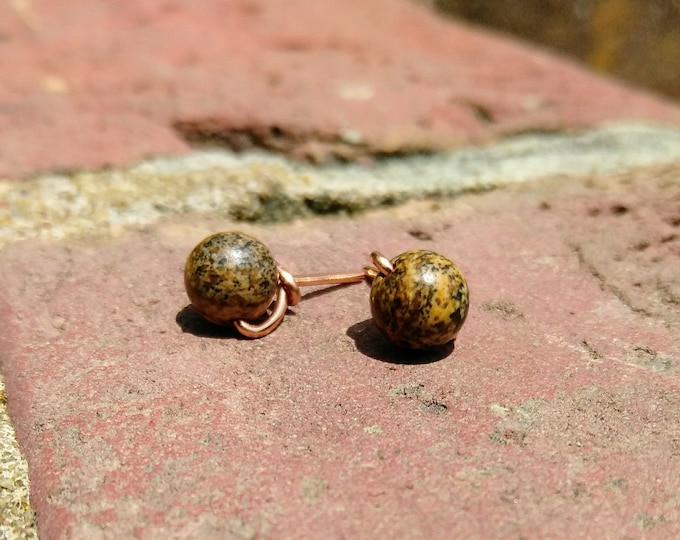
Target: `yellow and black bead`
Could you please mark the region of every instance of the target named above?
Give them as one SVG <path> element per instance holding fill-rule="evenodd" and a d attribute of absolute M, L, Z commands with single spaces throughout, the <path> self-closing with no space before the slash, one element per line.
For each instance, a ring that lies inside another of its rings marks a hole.
<path fill-rule="evenodd" d="M 392 268 L 386 275 L 379 273 L 374 279 L 370 293 L 370 301 L 372 316 L 378 328 L 390 341 L 399 346 L 417 349 L 427 349 L 441 346 L 454 340 L 465 321 L 469 307 L 469 290 L 466 281 L 458 267 L 447 258 L 435 252 L 423 250 L 413 250 L 401 254 L 390 261 Z"/>
<path fill-rule="evenodd" d="M 274 256 L 264 244 L 251 236 L 238 232 L 220 232 L 205 238 L 191 252 L 186 262 L 184 277 L 186 292 L 194 308 L 204 317 L 215 324 L 227 325 L 238 319 L 255 320 L 265 314 L 277 293 L 279 273 Z"/>

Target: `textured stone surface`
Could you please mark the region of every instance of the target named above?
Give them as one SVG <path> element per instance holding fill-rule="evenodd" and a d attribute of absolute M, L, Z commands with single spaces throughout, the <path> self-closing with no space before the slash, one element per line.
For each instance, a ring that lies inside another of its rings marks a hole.
<path fill-rule="evenodd" d="M 445 23 L 406 2 L 214 1 L 180 4 L 156 0 L 128 3 L 38 0 L 0 2 L 0 176 L 14 178 L 50 170 L 35 181 L 0 181 L 0 243 L 42 238 L 12 245 L 0 257 L 0 353 L 12 415 L 31 466 L 32 492 L 43 537 L 274 537 L 299 535 L 348 537 L 465 535 L 510 536 L 677 537 L 678 345 L 677 164 L 607 181 L 597 175 L 645 164 L 678 162 L 678 131 L 638 125 L 609 126 L 573 137 L 545 131 L 585 127 L 604 120 L 649 119 L 678 125 L 678 108 L 587 74 L 572 64 L 454 23 Z M 446 251 L 472 279 L 474 305 L 457 349 L 449 357 L 405 356 L 387 345 L 368 320 L 367 287 L 308 293 L 273 335 L 253 343 L 188 316 L 181 281 L 183 261 L 193 243 L 237 219 L 258 220 L 360 210 L 416 197 L 433 197 L 554 174 L 594 174 L 589 188 L 579 184 L 464 198 L 432 215 L 436 202 L 362 219 L 245 228 L 263 238 L 290 270 L 305 272 L 362 267 L 371 248 L 393 255 L 416 245 Z M 130 171 L 68 172 L 187 151 L 191 144 L 217 142 L 239 149 L 261 146 L 313 160 L 447 147 L 530 130 L 540 132 L 450 154 L 310 170 L 261 157 L 207 152 L 180 160 L 153 159 Z M 26 529 L 5 527 L 1 534 L 32 535 L 25 493 L 3 481 L 8 497 L 26 517 Z M 9 459 L 24 490 L 23 466 L 15 446 Z"/>
<path fill-rule="evenodd" d="M 428 9 L 405 0 L 351 0 L 330 4 L 313 0 L 291 0 L 284 3 L 261 0 L 206 0 L 194 3 L 142 0 L 131 3 L 97 0 L 41 0 L 37 2 L 6 2 L 0 3 L 1 69 L 0 103 L 0 176 L 26 176 L 38 171 L 67 170 L 127 164 L 152 155 L 184 153 L 192 143 L 223 144 L 239 149 L 262 147 L 313 160 L 446 148 L 466 142 L 487 141 L 509 133 L 574 129 L 610 120 L 645 119 L 680 124 L 680 108 L 591 74 L 569 62 L 500 37 L 440 19 Z"/>
<path fill-rule="evenodd" d="M 621 77 L 636 84 L 661 92 L 680 100 L 680 66 L 676 60 L 680 51 L 680 35 L 677 31 L 680 21 L 680 2 L 650 2 L 646 0 L 593 0 L 586 2 L 546 2 L 542 0 L 503 0 L 492 2 L 481 0 L 419 0 L 457 16 L 462 16 L 475 23 L 513 34 L 518 37 L 571 55 L 597 70 Z"/>
<path fill-rule="evenodd" d="M 230 225 L 217 216 L 168 221 L 111 239 L 103 237 L 63 243 L 27 241 L 6 247 L 2 260 L 2 354 L 10 408 L 31 468 L 33 501 L 44 537 L 225 537 L 456 537 L 561 536 L 670 538 L 680 535 L 677 495 L 680 485 L 678 462 L 680 315 L 670 294 L 679 277 L 677 247 L 679 179 L 675 169 L 654 169 L 581 183 L 560 181 L 462 197 L 451 203 L 431 201 L 351 220 L 329 220 L 242 228 L 265 242 L 280 262 L 295 273 L 361 268 L 374 248 L 391 255 L 416 247 L 436 250 L 456 260 L 468 279 L 473 300 L 465 328 L 449 356 L 416 355 L 393 349 L 370 322 L 367 286 L 361 284 L 307 294 L 272 335 L 254 342 L 197 320 L 176 322 L 186 303 L 181 277 L 185 256 L 199 238 Z M 623 241 L 623 231 L 648 245 Z"/>
<path fill-rule="evenodd" d="M 130 169 L 46 175 L 21 182 L 0 182 L 0 244 L 27 238 L 60 239 L 77 236 L 94 230 L 116 235 L 129 226 L 145 225 L 173 215 L 213 211 L 227 220 L 259 221 L 268 222 L 322 214 L 350 214 L 384 205 L 392 205 L 414 198 L 437 198 L 556 175 L 566 178 L 607 174 L 655 164 L 671 165 L 680 161 L 680 130 L 640 124 L 616 124 L 577 134 L 522 135 L 485 147 L 467 147 L 448 153 L 381 160 L 368 166 L 356 164 L 339 164 L 316 167 L 304 165 L 267 153 L 204 152 L 182 158 L 150 160 Z"/>

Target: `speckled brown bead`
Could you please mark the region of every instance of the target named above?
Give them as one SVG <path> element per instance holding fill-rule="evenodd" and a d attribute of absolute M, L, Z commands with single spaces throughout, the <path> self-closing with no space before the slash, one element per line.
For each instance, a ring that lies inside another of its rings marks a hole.
<path fill-rule="evenodd" d="M 199 313 L 208 320 L 216 324 L 225 325 L 237 319 L 252 321 L 263 315 L 273 300 L 278 288 L 278 270 L 276 262 L 272 254 L 266 246 L 256 239 L 240 232 L 220 232 L 206 238 L 193 249 L 186 262 L 184 278 L 187 293 L 192 304 Z"/>
<path fill-rule="evenodd" d="M 394 270 L 387 275 L 380 275 L 375 278 L 370 293 L 370 302 L 373 318 L 377 326 L 389 340 L 399 346 L 421 349 L 427 349 L 443 345 L 455 339 L 467 316 L 469 304 L 469 290 L 463 275 L 453 262 L 441 255 L 434 252 L 422 250 L 407 251 L 391 260 Z"/>

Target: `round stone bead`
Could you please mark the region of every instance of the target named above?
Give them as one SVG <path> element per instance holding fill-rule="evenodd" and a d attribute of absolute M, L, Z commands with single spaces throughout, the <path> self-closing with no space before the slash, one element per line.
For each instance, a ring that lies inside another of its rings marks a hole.
<path fill-rule="evenodd" d="M 455 339 L 467 316 L 469 305 L 469 290 L 463 275 L 454 263 L 440 254 L 424 250 L 412 250 L 404 253 L 392 259 L 393 271 L 386 275 L 379 275 L 374 279 L 370 293 L 371 312 L 376 325 L 389 340 L 399 346 L 417 349 L 428 349 L 443 345 Z"/>
<path fill-rule="evenodd" d="M 225 325 L 239 318 L 251 322 L 264 314 L 274 298 L 278 288 L 278 269 L 275 259 L 267 247 L 255 238 L 239 232 L 220 232 L 206 238 L 194 248 L 187 259 L 184 276 L 186 292 L 193 306 L 206 319 L 216 324 Z"/>

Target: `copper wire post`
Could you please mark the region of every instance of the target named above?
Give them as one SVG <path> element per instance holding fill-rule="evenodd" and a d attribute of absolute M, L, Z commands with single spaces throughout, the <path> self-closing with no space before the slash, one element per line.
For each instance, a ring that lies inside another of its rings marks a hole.
<path fill-rule="evenodd" d="M 314 275 L 299 277 L 295 277 L 295 281 L 301 286 L 331 285 L 340 284 L 358 283 L 366 279 L 365 271 L 360 273 L 331 274 L 329 275 Z"/>
<path fill-rule="evenodd" d="M 257 338 L 265 336 L 277 328 L 284 318 L 287 308 L 298 304 L 301 300 L 300 286 L 331 285 L 360 282 L 369 277 L 368 272 L 321 275 L 315 275 L 295 277 L 279 265 L 279 289 L 266 317 L 261 322 L 251 322 L 243 320 L 234 321 L 235 328 L 243 335 L 249 338 Z"/>
<path fill-rule="evenodd" d="M 297 305 L 302 299 L 300 287 L 305 286 L 336 285 L 362 282 L 367 279 L 372 280 L 381 274 L 387 274 L 393 270 L 389 259 L 375 251 L 371 256 L 371 261 L 377 267 L 365 266 L 362 272 L 352 273 L 321 274 L 295 277 L 279 265 L 279 289 L 272 303 L 264 320 L 257 322 L 238 320 L 234 321 L 235 328 L 243 335 L 250 338 L 259 338 L 271 333 L 282 321 L 288 307 Z"/>
<path fill-rule="evenodd" d="M 371 280 L 381 274 L 386 275 L 393 271 L 393 266 L 390 260 L 386 256 L 376 251 L 371 253 L 371 261 L 374 266 L 365 266 L 362 272 L 358 273 L 343 273 L 324 275 L 313 275 L 293 278 L 288 274 L 298 286 L 306 286 L 327 285 L 351 283 L 357 283 L 367 279 Z M 283 283 L 288 284 L 285 279 Z"/>

